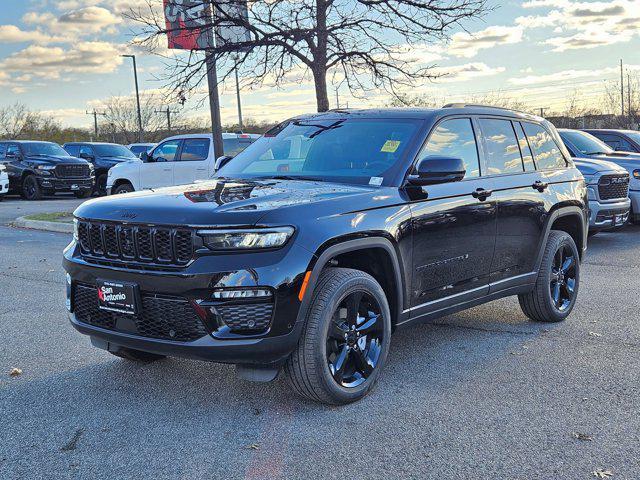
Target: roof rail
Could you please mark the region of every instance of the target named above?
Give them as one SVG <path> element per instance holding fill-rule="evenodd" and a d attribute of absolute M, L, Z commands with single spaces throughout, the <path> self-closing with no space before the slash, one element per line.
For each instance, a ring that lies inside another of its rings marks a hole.
<path fill-rule="evenodd" d="M 495 109 L 511 111 L 515 112 L 528 114 L 529 113 L 518 110 L 506 107 L 501 107 L 493 105 L 476 104 L 460 102 L 461 103 L 450 103 L 446 104 L 441 108 L 461 108 L 468 107 L 487 108 L 491 108 Z"/>

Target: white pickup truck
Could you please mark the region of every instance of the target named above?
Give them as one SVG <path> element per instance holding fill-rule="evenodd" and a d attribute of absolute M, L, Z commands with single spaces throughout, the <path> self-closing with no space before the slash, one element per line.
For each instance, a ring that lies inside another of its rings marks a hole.
<path fill-rule="evenodd" d="M 216 170 L 216 161 L 211 134 L 187 134 L 170 137 L 164 140 L 147 153 L 142 153 L 140 159 L 120 163 L 111 168 L 108 173 L 106 188 L 108 194 L 118 194 L 147 189 L 194 183 L 198 180 L 205 180 L 212 177 Z M 241 134 L 223 133 L 224 152 L 225 156 L 234 156 L 256 140 L 260 136 L 255 134 Z"/>

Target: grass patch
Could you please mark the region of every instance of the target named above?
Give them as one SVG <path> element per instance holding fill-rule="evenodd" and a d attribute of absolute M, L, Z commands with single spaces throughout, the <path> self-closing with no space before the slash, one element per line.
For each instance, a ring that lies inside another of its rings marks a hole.
<path fill-rule="evenodd" d="M 73 214 L 69 212 L 55 212 L 53 213 L 43 213 L 28 215 L 24 217 L 25 219 L 39 221 L 44 221 L 64 223 L 73 223 Z"/>

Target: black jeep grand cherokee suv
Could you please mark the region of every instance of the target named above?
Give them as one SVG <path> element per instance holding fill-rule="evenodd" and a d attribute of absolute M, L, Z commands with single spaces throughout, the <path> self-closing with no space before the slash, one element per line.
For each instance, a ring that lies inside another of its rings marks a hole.
<path fill-rule="evenodd" d="M 90 196 L 93 190 L 94 178 L 94 168 L 87 161 L 70 156 L 65 150 L 56 143 L 37 141 L 1 141 L 0 146 L 0 162 L 6 165 L 9 178 L 9 193 L 16 193 L 28 200 L 39 200 L 44 195 L 52 195 L 59 192 L 73 192 L 77 198 L 86 198 Z"/>
<path fill-rule="evenodd" d="M 245 378 L 270 381 L 282 368 L 295 391 L 311 399 L 336 405 L 359 399 L 372 388 L 387 358 L 391 333 L 402 326 L 431 319 L 505 296 L 518 295 L 523 312 L 533 320 L 547 322 L 563 321 L 573 309 L 578 291 L 580 260 L 586 248 L 587 191 L 553 126 L 541 118 L 495 108 L 455 105 L 433 110 L 347 110 L 301 116 L 280 124 L 222 168 L 214 181 L 93 200 L 77 208 L 75 239 L 64 252 L 64 266 L 68 274 L 67 296 L 73 327 L 90 336 L 93 344 L 123 358 L 146 361 L 171 355 L 238 364 L 237 371 Z"/>

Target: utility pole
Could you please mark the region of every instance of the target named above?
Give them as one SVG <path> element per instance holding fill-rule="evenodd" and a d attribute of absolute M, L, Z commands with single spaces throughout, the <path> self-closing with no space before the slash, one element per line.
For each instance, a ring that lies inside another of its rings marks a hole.
<path fill-rule="evenodd" d="M 209 103 L 211 115 L 212 129 L 212 133 L 215 157 L 218 158 L 224 155 L 222 135 L 222 130 L 220 112 L 220 106 L 218 90 L 218 84 L 216 68 L 216 63 L 214 55 L 207 51 L 206 56 L 207 77 L 209 92 Z"/>
<path fill-rule="evenodd" d="M 171 111 L 169 107 L 168 106 L 166 110 L 155 110 L 154 113 L 159 114 L 165 114 L 167 119 L 167 122 L 168 132 L 170 135 L 172 127 L 171 124 L 171 114 L 176 112 Z"/>
<path fill-rule="evenodd" d="M 631 90 L 630 75 L 628 72 L 627 75 L 627 113 L 630 118 L 632 114 L 631 109 Z"/>
<path fill-rule="evenodd" d="M 139 89 L 138 80 L 136 59 L 135 55 L 121 55 L 122 57 L 131 58 L 133 62 L 134 77 L 135 83 L 136 97 L 137 105 L 138 127 L 139 130 L 138 135 L 138 139 L 141 144 L 143 141 L 143 131 L 142 122 L 141 109 Z"/>
<path fill-rule="evenodd" d="M 540 115 L 540 117 L 544 117 L 544 111 L 548 109 L 550 107 L 539 107 Z"/>
<path fill-rule="evenodd" d="M 624 116 L 624 102 L 625 104 L 624 97 L 624 79 L 623 66 L 623 62 L 621 58 L 620 63 L 620 75 L 621 95 L 621 116 Z"/>
<path fill-rule="evenodd" d="M 97 141 L 98 137 L 98 115 L 107 117 L 107 114 L 103 112 L 99 112 L 94 108 L 92 112 L 84 112 L 88 115 L 92 115 L 94 118 L 94 127 L 95 141 Z"/>
<path fill-rule="evenodd" d="M 237 106 L 238 112 L 239 128 L 242 132 L 243 127 L 242 110 L 241 105 L 240 88 L 238 72 L 237 67 L 234 69 L 236 85 Z"/>
<path fill-rule="evenodd" d="M 336 108 L 339 109 L 340 109 L 339 96 L 339 88 L 337 87 L 335 88 L 336 98 Z"/>

